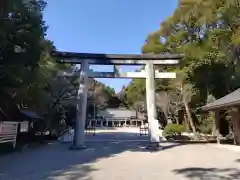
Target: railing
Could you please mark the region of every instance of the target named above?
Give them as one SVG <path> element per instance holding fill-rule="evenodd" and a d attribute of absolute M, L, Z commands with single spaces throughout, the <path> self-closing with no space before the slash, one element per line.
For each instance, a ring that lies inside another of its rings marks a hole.
<path fill-rule="evenodd" d="M 140 136 L 144 135 L 148 135 L 148 127 L 140 127 L 139 132 L 140 130 Z"/>
<path fill-rule="evenodd" d="M 141 127 L 143 124 L 144 120 L 137 119 L 123 118 L 95 118 L 97 119 L 92 118 L 90 119 L 86 122 L 88 127 L 94 127 L 92 126 L 99 127 Z"/>
<path fill-rule="evenodd" d="M 95 129 L 96 131 L 96 127 L 94 126 L 86 126 L 85 128 L 85 132 L 86 134 L 90 134 L 95 136 L 96 134 Z"/>
<path fill-rule="evenodd" d="M 16 145 L 16 142 L 18 126 L 19 123 L 18 122 L 14 122 L 2 121 L 4 122 L 0 122 L 0 143 L 12 143 L 13 147 L 14 149 Z"/>

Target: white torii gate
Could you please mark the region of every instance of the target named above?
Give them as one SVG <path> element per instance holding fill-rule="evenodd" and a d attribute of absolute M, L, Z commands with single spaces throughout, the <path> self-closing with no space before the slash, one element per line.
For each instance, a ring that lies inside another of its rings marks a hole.
<path fill-rule="evenodd" d="M 97 78 L 146 78 L 146 95 L 147 107 L 149 135 L 149 148 L 159 148 L 159 137 L 158 130 L 159 132 L 158 121 L 156 118 L 155 88 L 154 79 L 157 78 L 176 78 L 176 74 L 173 72 L 164 72 L 154 71 L 154 64 L 161 65 L 174 65 L 179 63 L 179 61 L 182 57 L 182 55 L 173 54 L 147 55 L 120 55 L 98 54 L 74 53 L 66 52 L 62 52 L 54 51 L 51 55 L 58 58 L 60 62 L 65 63 L 77 64 L 81 64 L 80 76 L 79 89 L 77 95 L 77 108 L 76 127 L 74 133 L 74 140 L 73 145 L 69 148 L 75 150 L 84 148 L 85 146 L 84 135 L 87 105 L 88 77 Z M 145 70 L 138 72 L 133 72 L 121 73 L 116 66 L 119 65 L 145 65 Z M 114 65 L 114 72 L 94 72 L 89 70 L 89 64 L 108 65 Z M 67 75 L 65 72 L 63 75 Z"/>

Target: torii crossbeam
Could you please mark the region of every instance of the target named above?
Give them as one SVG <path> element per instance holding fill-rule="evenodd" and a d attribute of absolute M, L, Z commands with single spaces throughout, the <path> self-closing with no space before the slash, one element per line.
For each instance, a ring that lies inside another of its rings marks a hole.
<path fill-rule="evenodd" d="M 136 55 L 124 54 L 102 54 L 80 53 L 65 52 L 53 51 L 52 56 L 57 58 L 57 62 L 64 63 L 77 64 L 81 64 L 80 77 L 80 81 L 79 88 L 77 96 L 77 109 L 76 126 L 74 136 L 74 142 L 70 149 L 81 149 L 85 146 L 84 137 L 87 103 L 88 77 L 99 78 L 146 78 L 146 91 L 147 109 L 149 129 L 149 147 L 154 148 L 158 148 L 159 146 L 158 121 L 156 116 L 155 89 L 154 78 L 175 78 L 176 74 L 173 72 L 164 72 L 154 71 L 154 64 L 159 65 L 174 65 L 178 64 L 180 60 L 184 56 L 177 54 L 170 54 L 168 53 L 155 55 L 151 54 Z M 122 73 L 115 67 L 118 65 L 145 65 L 145 70 L 138 72 L 132 72 Z M 114 65 L 114 72 L 94 72 L 89 70 L 89 64 L 100 65 Z M 66 72 L 61 75 L 68 75 Z"/>

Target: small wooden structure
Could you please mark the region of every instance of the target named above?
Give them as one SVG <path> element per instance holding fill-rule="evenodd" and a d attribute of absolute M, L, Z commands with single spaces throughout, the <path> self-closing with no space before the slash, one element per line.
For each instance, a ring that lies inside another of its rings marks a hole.
<path fill-rule="evenodd" d="M 235 91 L 219 99 L 200 108 L 203 111 L 211 111 L 215 112 L 215 123 L 214 123 L 216 131 L 217 141 L 219 144 L 220 142 L 220 134 L 219 129 L 220 131 L 220 119 L 219 112 L 222 110 L 228 110 L 231 117 L 232 122 L 233 126 L 234 137 L 235 143 L 236 145 L 240 145 L 240 88 Z"/>
<path fill-rule="evenodd" d="M 34 131 L 32 130 L 37 127 L 35 126 L 41 124 L 43 125 L 44 122 L 42 120 L 44 119 L 41 117 L 35 112 L 31 110 L 25 109 L 23 109 L 19 111 L 18 118 L 19 123 L 20 121 L 19 129 L 19 133 L 28 133 L 32 131 Z"/>
<path fill-rule="evenodd" d="M 3 121 L 1 122 L 0 123 L 0 143 L 12 143 L 13 147 L 14 149 L 16 145 L 17 134 L 18 126 L 19 123 L 17 122 L 7 121 Z"/>

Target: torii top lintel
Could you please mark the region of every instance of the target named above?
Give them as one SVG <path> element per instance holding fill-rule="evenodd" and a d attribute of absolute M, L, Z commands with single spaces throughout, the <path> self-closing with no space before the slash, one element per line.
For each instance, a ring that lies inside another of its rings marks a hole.
<path fill-rule="evenodd" d="M 58 51 L 54 51 L 50 54 L 54 57 L 56 57 L 58 62 L 63 63 L 77 64 L 81 64 L 82 61 L 88 60 L 89 64 L 110 65 L 141 65 L 145 64 L 150 60 L 151 60 L 153 64 L 171 65 L 178 64 L 179 60 L 183 58 L 183 55 L 177 54 L 164 53 L 162 54 L 110 54 L 105 54 L 85 53 L 65 52 Z"/>

